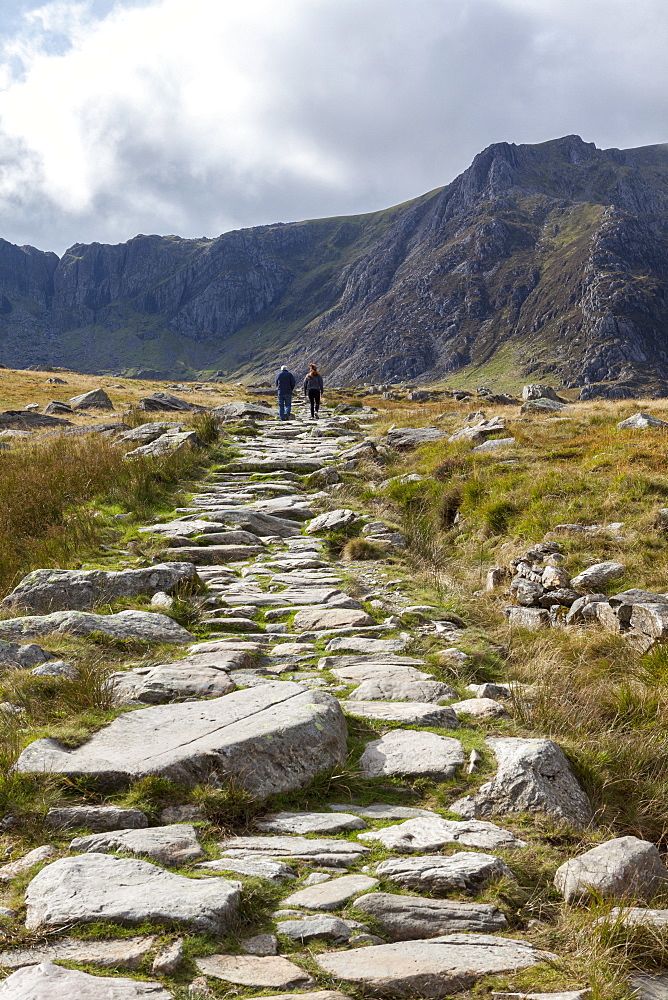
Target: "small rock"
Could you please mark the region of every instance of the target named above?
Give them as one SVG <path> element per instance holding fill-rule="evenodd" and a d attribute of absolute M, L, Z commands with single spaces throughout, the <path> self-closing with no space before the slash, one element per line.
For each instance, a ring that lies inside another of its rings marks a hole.
<path fill-rule="evenodd" d="M 303 884 L 304 887 L 320 884 L 331 879 L 331 875 L 324 872 L 314 872 L 304 879 Z"/>
<path fill-rule="evenodd" d="M 71 664 L 65 661 L 59 660 L 52 660 L 31 669 L 30 673 L 35 676 L 65 677 L 70 680 L 78 679 L 81 673 Z"/>
<path fill-rule="evenodd" d="M 17 915 L 16 911 L 4 906 L 0 906 L 0 918 L 7 919 L 11 919 L 16 917 Z"/>
<path fill-rule="evenodd" d="M 149 606 L 159 608 L 170 609 L 174 603 L 174 599 L 168 594 L 162 591 L 159 591 L 153 595 Z"/>
<path fill-rule="evenodd" d="M 487 719 L 505 717 L 508 713 L 504 705 L 494 699 L 482 697 L 477 697 L 453 703 L 449 707 L 458 715 L 468 715 L 474 718 L 483 719 Z"/>
<path fill-rule="evenodd" d="M 655 846 L 649 842 L 629 835 L 608 841 L 563 864 L 555 874 L 554 884 L 568 902 L 580 901 L 594 894 L 610 897 L 648 900 L 665 888 L 668 881 L 668 872 Z"/>
<path fill-rule="evenodd" d="M 277 927 L 278 933 L 288 936 L 291 940 L 305 942 L 318 938 L 328 938 L 339 942 L 348 941 L 352 930 L 363 926 L 356 921 L 351 921 L 329 914 L 319 914 L 278 922 Z"/>
<path fill-rule="evenodd" d="M 639 412 L 617 423 L 617 429 L 645 429 L 651 427 L 668 427 L 668 423 L 644 412 Z"/>
<path fill-rule="evenodd" d="M 184 957 L 184 944 L 183 939 L 179 938 L 161 948 L 154 958 L 152 965 L 152 973 L 155 975 L 172 975 L 182 964 Z"/>
<path fill-rule="evenodd" d="M 451 706 L 441 706 L 430 703 L 408 702 L 396 702 L 345 700 L 340 702 L 343 711 L 350 715 L 386 721 L 393 721 L 408 725 L 438 726 L 442 728 L 457 729 L 458 725 L 457 715 Z"/>
<path fill-rule="evenodd" d="M 188 995 L 191 1000 L 207 1000 L 213 996 L 212 992 L 209 988 L 207 982 L 206 977 L 200 976 L 191 981 L 188 987 Z"/>
<path fill-rule="evenodd" d="M 32 850 L 22 857 L 14 861 L 0 867 L 0 883 L 5 883 L 27 871 L 35 865 L 51 859 L 56 856 L 56 849 L 48 845 L 44 845 Z"/>
<path fill-rule="evenodd" d="M 263 933 L 239 941 L 243 951 L 247 954 L 258 956 L 273 956 L 277 954 L 278 948 L 278 942 L 276 936 L 268 933 Z"/>

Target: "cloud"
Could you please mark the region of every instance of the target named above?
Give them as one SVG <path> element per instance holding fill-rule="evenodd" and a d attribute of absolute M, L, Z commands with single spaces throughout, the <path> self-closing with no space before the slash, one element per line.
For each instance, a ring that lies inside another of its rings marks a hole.
<path fill-rule="evenodd" d="M 0 237 L 62 251 L 72 241 L 122 241 L 141 231 L 213 236 L 228 228 L 382 208 L 447 182 L 491 141 L 538 141 L 575 131 L 600 145 L 632 145 L 663 140 L 668 73 L 664 58 L 668 21 L 664 0 L 588 0 L 341 0 L 147 0 L 143 3 L 57 1 L 24 13 L 18 29 L 5 39 L 0 72 Z"/>

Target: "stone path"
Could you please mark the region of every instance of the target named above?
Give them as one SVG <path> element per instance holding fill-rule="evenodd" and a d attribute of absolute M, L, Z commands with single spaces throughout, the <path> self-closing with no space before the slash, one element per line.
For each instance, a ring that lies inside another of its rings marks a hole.
<path fill-rule="evenodd" d="M 148 775 L 169 778 L 185 789 L 198 782 L 234 782 L 257 800 L 309 786 L 315 777 L 346 765 L 346 715 L 372 726 L 357 767 L 377 793 L 375 802 L 327 802 L 318 810 L 266 812 L 242 836 L 214 830 L 198 816 L 173 810 L 160 827 L 137 810 L 80 805 L 51 811 L 48 822 L 56 830 L 76 830 L 68 856 L 39 855 L 44 866 L 27 887 L 27 928 L 50 930 L 49 944 L 0 955 L 4 967 L 19 969 L 0 985 L 0 998 L 16 998 L 174 996 L 168 976 L 183 958 L 178 940 L 150 982 L 65 971 L 50 960 L 133 967 L 156 948 L 156 937 L 107 941 L 100 949 L 71 937 L 72 928 L 91 923 L 152 924 L 220 934 L 233 926 L 249 877 L 282 887 L 272 935 L 259 925 L 240 955 L 220 952 L 199 957 L 190 996 L 206 996 L 207 982 L 268 991 L 318 1000 L 345 1000 L 326 988 L 331 979 L 391 996 L 448 997 L 489 974 L 521 970 L 555 958 L 508 934 L 508 922 L 497 906 L 474 899 L 498 878 L 514 881 L 513 862 L 527 845 L 513 830 L 514 813 L 537 811 L 584 826 L 591 809 L 561 750 L 549 740 L 490 739 L 484 755 L 494 776 L 479 788 L 473 752 L 469 793 L 455 803 L 462 820 L 445 819 L 433 810 L 384 802 L 388 787 L 407 778 L 465 779 L 468 759 L 462 735 L 489 736 L 489 720 L 512 710 L 503 688 L 472 692 L 442 682 L 425 659 L 404 653 L 414 634 L 431 634 L 456 658 L 463 625 L 454 615 L 435 621 L 423 608 L 420 627 L 405 633 L 399 619 L 347 593 L 345 568 L 330 555 L 324 534 L 372 521 L 338 503 L 339 468 L 354 469 L 371 413 L 278 423 L 256 406 L 245 413 L 256 434 L 238 438 L 238 456 L 222 472 L 212 473 L 169 521 L 139 528 L 164 542 L 160 572 L 131 585 L 156 593 L 152 582 L 197 572 L 206 586 L 207 639 L 198 641 L 158 611 L 170 598 L 160 590 L 153 599 L 156 610 L 103 616 L 88 613 L 90 587 L 131 584 L 66 574 L 73 603 L 53 613 L 52 591 L 37 595 L 35 574 L 7 605 L 48 613 L 0 622 L 0 634 L 14 642 L 50 631 L 85 633 L 104 626 L 108 634 L 175 643 L 173 660 L 119 672 L 112 679 L 115 703 L 132 707 L 74 750 L 46 737 L 25 748 L 16 765 L 19 772 L 94 778 L 111 794 Z M 366 533 L 392 553 L 403 545 L 401 536 L 374 520 Z M 324 979 L 300 949 L 284 958 L 281 941 L 303 947 L 310 941 L 327 942 L 315 959 Z M 383 567 L 367 564 L 355 570 L 383 591 Z"/>

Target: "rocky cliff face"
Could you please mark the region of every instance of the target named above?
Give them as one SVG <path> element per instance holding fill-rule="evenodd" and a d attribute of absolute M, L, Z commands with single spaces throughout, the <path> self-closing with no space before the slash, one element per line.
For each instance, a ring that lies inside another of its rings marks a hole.
<path fill-rule="evenodd" d="M 225 234 L 214 240 L 184 240 L 177 237 L 139 236 L 122 246 L 75 245 L 62 257 L 0 242 L 0 347 L 5 365 L 60 364 L 91 371 L 148 369 L 172 377 L 219 369 L 231 374 L 256 374 L 283 361 L 299 367 L 313 355 L 334 381 L 440 378 L 466 366 L 482 374 L 506 367 L 514 376 L 548 377 L 591 393 L 594 382 L 664 391 L 668 385 L 668 146 L 631 150 L 601 150 L 572 136 L 535 146 L 498 143 L 477 155 L 469 169 L 448 186 L 394 209 L 363 216 L 263 227 Z"/>

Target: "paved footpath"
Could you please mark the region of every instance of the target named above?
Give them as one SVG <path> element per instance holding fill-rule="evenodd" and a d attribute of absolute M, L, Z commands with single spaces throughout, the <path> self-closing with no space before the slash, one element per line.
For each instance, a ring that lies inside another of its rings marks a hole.
<path fill-rule="evenodd" d="M 481 788 L 475 776 L 480 754 L 466 752 L 458 733 L 510 712 L 509 688 L 495 684 L 463 690 L 438 679 L 425 659 L 405 653 L 413 636 L 387 608 L 403 609 L 382 562 L 356 566 L 375 615 L 344 588 L 350 570 L 331 557 L 323 533 L 360 519 L 343 505 L 334 511 L 339 467 L 350 468 L 365 437 L 363 412 L 359 419 L 325 414 L 320 420 L 257 421 L 255 435 L 238 438 L 238 455 L 225 471 L 211 474 L 170 521 L 141 529 L 165 539 L 165 557 L 194 563 L 207 588 L 205 607 L 209 637 L 199 642 L 185 632 L 171 661 L 114 675 L 115 702 L 134 706 L 74 751 L 51 740 L 38 740 L 20 755 L 19 771 L 96 777 L 111 795 L 145 775 L 162 775 L 188 788 L 197 783 L 234 781 L 260 801 L 278 792 L 307 788 L 317 775 L 346 765 L 346 716 L 371 721 L 375 727 L 359 760 L 360 773 L 379 792 L 371 804 L 330 801 L 319 811 L 264 812 L 243 835 L 222 837 L 191 805 L 172 806 L 153 827 L 139 810 L 72 804 L 49 815 L 52 825 L 76 832 L 67 855 L 51 857 L 26 888 L 26 926 L 42 936 L 34 948 L 0 954 L 0 965 L 15 971 L 0 986 L 0 999 L 175 997 L 173 977 L 184 961 L 182 940 L 172 929 L 220 936 L 233 929 L 249 878 L 280 887 L 281 898 L 269 929 L 195 961 L 199 975 L 189 987 L 192 998 L 227 988 L 251 997 L 255 990 L 333 1000 L 355 986 L 390 996 L 449 997 L 486 975 L 521 970 L 552 958 L 509 929 L 504 912 L 479 897 L 498 878 L 514 879 L 513 863 L 528 845 L 513 829 L 513 814 L 539 809 L 582 826 L 589 822 L 589 805 L 559 748 L 548 740 L 491 739 L 486 754 L 498 763 L 496 775 Z M 387 788 L 400 779 L 443 781 L 469 773 L 472 793 L 451 804 L 450 819 L 431 809 L 387 804 Z M 106 922 L 111 925 L 168 924 L 172 932 L 167 946 L 154 935 L 86 941 L 71 937 L 73 927 Z M 455 659 L 462 625 L 425 612 L 418 632 L 436 634 Z M 393 552 L 403 544 L 400 535 L 366 517 L 365 535 Z M 110 976 L 104 967 L 135 968 L 144 960 L 153 970 L 149 981 Z M 61 959 L 100 967 L 94 976 L 52 964 Z M 215 850 L 204 851 L 200 838 L 218 834 Z M 156 620 L 166 596 L 153 597 Z M 589 994 L 577 991 L 552 996 L 575 999 Z M 549 780 L 540 772 L 548 760 Z"/>

